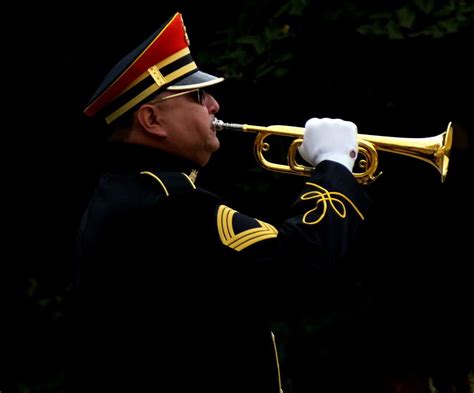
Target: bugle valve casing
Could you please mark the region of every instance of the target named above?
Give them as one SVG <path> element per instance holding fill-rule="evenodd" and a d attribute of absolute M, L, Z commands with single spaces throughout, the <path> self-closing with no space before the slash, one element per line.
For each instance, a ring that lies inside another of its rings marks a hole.
<path fill-rule="evenodd" d="M 376 180 L 381 173 L 376 174 L 378 163 L 378 150 L 407 156 L 424 161 L 436 168 L 441 175 L 441 182 L 445 181 L 448 170 L 453 133 L 452 123 L 450 121 L 446 130 L 437 136 L 421 138 L 407 138 L 362 134 L 358 134 L 358 168 L 362 171 L 352 173 L 359 183 L 369 184 Z M 213 125 L 217 131 L 228 130 L 257 133 L 254 143 L 254 152 L 257 160 L 261 166 L 271 171 L 308 176 L 314 171 L 313 167 L 297 163 L 297 148 L 302 144 L 304 133 L 304 128 L 284 125 L 260 126 L 244 124 L 226 123 L 215 118 Z M 269 136 L 276 136 L 274 135 L 294 138 L 288 149 L 287 164 L 276 163 L 266 159 L 265 154 L 270 148 L 270 144 L 264 140 Z"/>

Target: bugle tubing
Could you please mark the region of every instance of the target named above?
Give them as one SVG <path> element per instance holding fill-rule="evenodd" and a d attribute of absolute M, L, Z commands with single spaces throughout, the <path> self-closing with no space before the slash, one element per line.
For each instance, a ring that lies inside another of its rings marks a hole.
<path fill-rule="evenodd" d="M 421 138 L 407 138 L 362 134 L 358 134 L 358 168 L 362 171 L 353 173 L 355 178 L 362 184 L 369 184 L 376 180 L 381 173 L 376 174 L 378 163 L 378 151 L 383 151 L 408 156 L 428 163 L 437 169 L 441 176 L 441 182 L 445 181 L 448 171 L 453 134 L 453 129 L 451 121 L 446 130 L 437 136 Z M 232 123 L 227 123 L 214 118 L 214 126 L 217 131 L 228 130 L 257 133 L 254 143 L 254 154 L 260 165 L 266 169 L 277 172 L 308 176 L 314 171 L 313 167 L 297 163 L 297 150 L 303 140 L 304 128 L 284 125 L 261 126 Z M 288 149 L 287 164 L 276 163 L 266 159 L 265 154 L 270 148 L 270 144 L 264 140 L 268 137 L 274 135 L 294 138 Z"/>

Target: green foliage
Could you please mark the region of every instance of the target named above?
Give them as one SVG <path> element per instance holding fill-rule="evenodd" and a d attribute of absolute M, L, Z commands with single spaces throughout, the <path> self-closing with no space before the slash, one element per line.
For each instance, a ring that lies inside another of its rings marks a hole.
<path fill-rule="evenodd" d="M 361 25 L 356 29 L 360 34 L 371 35 L 386 37 L 389 39 L 394 39 L 413 38 L 423 36 L 433 38 L 440 38 L 450 34 L 455 33 L 466 27 L 471 23 L 474 16 L 474 5 L 470 4 L 464 0 L 447 0 L 443 1 L 427 0 L 408 0 L 397 7 L 387 9 L 386 7 L 382 13 L 377 10 L 368 13 L 361 18 Z"/>
<path fill-rule="evenodd" d="M 64 289 L 64 293 L 56 294 L 50 292 L 44 283 L 41 283 L 36 277 L 29 277 L 26 286 L 24 295 L 25 301 L 28 305 L 30 309 L 34 310 L 37 315 L 48 320 L 55 321 L 61 321 L 64 316 L 64 298 L 67 288 Z"/>
<path fill-rule="evenodd" d="M 235 79 L 242 79 L 249 76 L 253 79 L 263 78 L 268 76 L 273 77 L 281 77 L 287 74 L 287 67 L 285 66 L 293 57 L 292 53 L 285 49 L 290 36 L 290 26 L 276 21 L 270 21 L 267 25 L 254 27 L 250 21 L 244 29 L 238 29 L 231 26 L 222 31 L 218 32 L 218 38 L 216 42 L 209 47 L 209 54 L 203 54 L 204 62 L 215 63 L 218 70 L 228 78 Z M 216 61 L 211 53 L 223 53 Z"/>
<path fill-rule="evenodd" d="M 374 1 L 361 3 L 347 0 L 338 2 L 322 1 L 317 3 L 304 0 L 270 1 L 259 2 L 249 0 L 242 2 L 242 11 L 238 17 L 237 23 L 230 22 L 218 32 L 215 41 L 202 53 L 203 63 L 215 68 L 229 79 L 257 81 L 267 78 L 278 79 L 287 75 L 296 56 L 297 44 L 303 37 L 312 37 L 319 39 L 332 32 L 344 32 L 348 34 L 371 36 L 389 40 L 412 39 L 417 37 L 438 38 L 461 31 L 472 24 L 474 17 L 474 5 L 467 0 L 406 0 L 390 3 Z M 215 53 L 221 54 L 217 59 Z"/>
<path fill-rule="evenodd" d="M 64 372 L 61 371 L 56 374 L 48 376 L 48 381 L 44 383 L 26 383 L 20 382 L 16 388 L 19 393 L 46 393 L 44 392 L 53 393 L 65 393 L 65 383 Z"/>

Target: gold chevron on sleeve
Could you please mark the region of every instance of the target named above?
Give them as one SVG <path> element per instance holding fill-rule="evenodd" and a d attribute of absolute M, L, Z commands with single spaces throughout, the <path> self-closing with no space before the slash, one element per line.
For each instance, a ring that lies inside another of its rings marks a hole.
<path fill-rule="evenodd" d="M 256 219 L 254 218 L 246 217 L 249 224 L 253 224 L 255 226 L 244 230 L 236 234 L 233 222 L 234 217 L 238 212 L 224 205 L 220 205 L 217 214 L 217 226 L 220 239 L 223 244 L 237 251 L 240 251 L 258 242 L 272 238 L 277 237 L 278 233 L 277 229 L 272 225 Z"/>

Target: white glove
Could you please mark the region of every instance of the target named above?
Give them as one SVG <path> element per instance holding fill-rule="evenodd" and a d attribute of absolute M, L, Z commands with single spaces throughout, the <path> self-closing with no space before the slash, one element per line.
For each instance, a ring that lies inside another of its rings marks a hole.
<path fill-rule="evenodd" d="M 327 160 L 338 162 L 345 166 L 352 172 L 355 161 L 357 157 L 358 148 L 357 137 L 357 128 L 355 124 L 351 122 L 338 119 L 320 118 L 312 118 L 306 121 L 303 142 L 298 149 L 303 159 L 315 167 L 321 162 Z"/>

